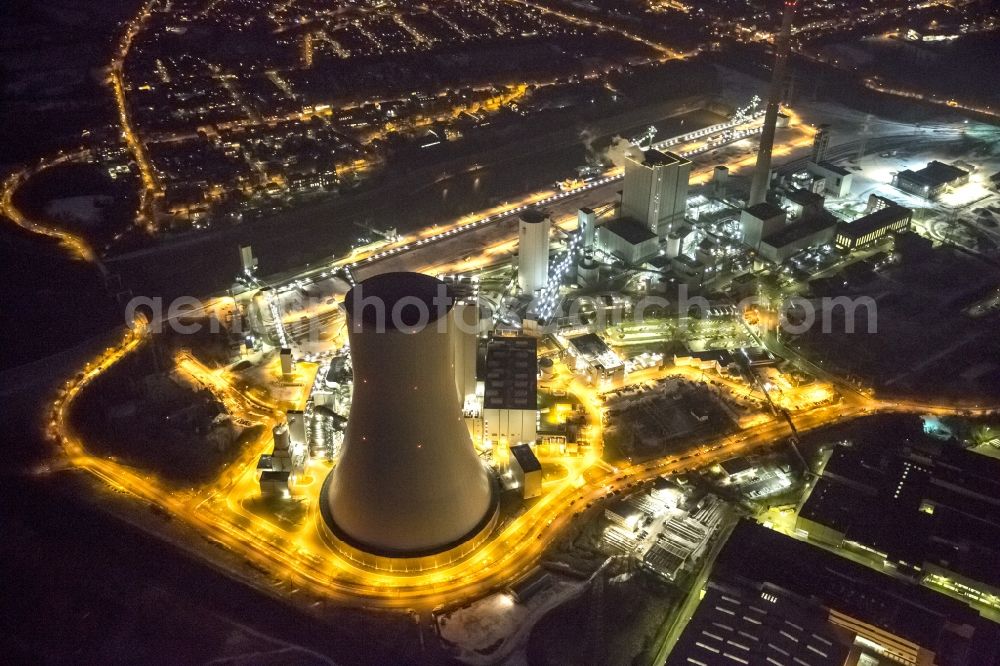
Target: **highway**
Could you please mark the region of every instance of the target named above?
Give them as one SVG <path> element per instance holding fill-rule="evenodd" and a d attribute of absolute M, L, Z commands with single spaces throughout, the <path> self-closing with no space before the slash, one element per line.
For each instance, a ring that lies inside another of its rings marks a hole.
<path fill-rule="evenodd" d="M 79 150 L 43 159 L 32 168 L 27 168 L 13 172 L 4 180 L 0 194 L 0 212 L 18 226 L 32 233 L 55 239 L 66 249 L 73 258 L 94 263 L 102 273 L 107 274 L 104 265 L 86 240 L 80 236 L 48 224 L 29 219 L 14 203 L 13 199 L 17 190 L 31 177 L 46 169 L 65 164 L 87 162 L 91 157 L 91 150 Z"/>
<path fill-rule="evenodd" d="M 994 119 L 1000 118 L 1000 112 L 988 105 L 960 102 L 952 98 L 947 98 L 931 94 L 925 94 L 912 90 L 895 87 L 883 84 L 877 77 L 869 77 L 864 80 L 864 85 L 868 88 L 882 93 L 910 99 L 920 100 L 927 103 L 946 106 L 952 108 L 957 108 Z"/>

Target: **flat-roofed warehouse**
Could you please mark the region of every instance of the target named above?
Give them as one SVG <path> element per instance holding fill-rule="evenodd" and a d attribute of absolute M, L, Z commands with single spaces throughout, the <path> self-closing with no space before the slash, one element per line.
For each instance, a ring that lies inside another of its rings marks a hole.
<path fill-rule="evenodd" d="M 848 541 L 881 554 L 881 558 L 894 564 L 899 571 L 914 571 L 945 586 L 958 584 L 984 598 L 1000 596 L 1000 481 L 1000 460 L 955 447 L 943 447 L 940 453 L 883 450 L 881 442 L 864 446 L 836 447 L 798 516 L 796 527 L 817 541 L 838 546 Z"/>
<path fill-rule="evenodd" d="M 715 582 L 777 588 L 817 603 L 828 611 L 828 621 L 840 633 L 847 630 L 849 643 L 867 653 L 878 651 L 877 663 L 928 664 L 975 666 L 998 663 L 1000 656 L 1000 627 L 961 601 L 933 590 L 910 578 L 888 574 L 889 568 L 872 568 L 807 541 L 792 537 L 747 520 L 740 520 L 717 557 L 710 579 Z M 700 659 L 708 666 L 738 661 Z M 803 662 L 775 658 L 780 663 L 794 666 Z M 762 624 L 746 632 L 753 634 L 767 626 Z M 754 604 L 771 603 L 769 599 L 759 597 Z M 773 662 L 747 660 L 750 665 Z M 865 510 L 872 513 L 872 506 L 869 502 Z"/>
<path fill-rule="evenodd" d="M 940 162 L 935 160 L 930 162 L 922 169 L 915 171 L 907 169 L 896 174 L 893 178 L 893 185 L 906 192 L 928 199 L 935 199 L 947 190 L 966 184 L 969 180 L 969 172 L 958 167 Z"/>
<path fill-rule="evenodd" d="M 851 649 L 827 620 L 828 611 L 819 604 L 766 585 L 757 587 L 731 585 L 712 581 L 707 585 L 700 603 L 666 662 L 667 666 L 696 666 L 700 664 L 762 664 L 766 666 L 843 666 Z"/>

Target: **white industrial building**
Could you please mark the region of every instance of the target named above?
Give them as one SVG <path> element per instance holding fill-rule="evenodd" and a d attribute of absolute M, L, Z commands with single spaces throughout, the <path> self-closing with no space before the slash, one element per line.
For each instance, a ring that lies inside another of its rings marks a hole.
<path fill-rule="evenodd" d="M 288 498 L 291 494 L 291 488 L 296 477 L 302 473 L 306 462 L 307 452 L 304 443 L 294 443 L 288 423 L 281 423 L 272 428 L 273 442 L 272 453 L 260 456 L 257 466 L 258 481 L 262 498 Z"/>
<path fill-rule="evenodd" d="M 295 368 L 293 355 L 292 354 L 292 350 L 288 348 L 281 348 L 279 353 L 280 365 L 282 375 L 286 377 L 292 374 Z"/>
<path fill-rule="evenodd" d="M 768 202 L 763 202 L 742 210 L 740 222 L 743 243 L 754 250 L 758 248 L 763 238 L 777 232 L 785 226 L 787 221 L 787 213 L 782 209 Z"/>
<path fill-rule="evenodd" d="M 726 197 L 728 188 L 729 171 L 728 167 L 722 165 L 718 165 L 713 169 L 712 190 L 712 194 L 715 198 L 722 199 Z"/>
<path fill-rule="evenodd" d="M 597 215 L 594 210 L 587 208 L 580 208 L 577 213 L 578 221 L 578 227 L 581 238 L 581 248 L 586 251 L 592 249 L 596 238 L 596 229 Z"/>
<path fill-rule="evenodd" d="M 689 160 L 673 153 L 650 149 L 642 152 L 640 156 L 629 155 L 626 159 L 622 199 L 622 215 L 633 218 L 641 223 L 661 240 L 684 222 L 690 173 L 692 164 Z"/>
<path fill-rule="evenodd" d="M 827 162 L 809 162 L 807 168 L 809 172 L 824 179 L 826 194 L 838 198 L 845 198 L 850 192 L 853 181 L 853 174 L 845 169 Z"/>
<path fill-rule="evenodd" d="M 519 222 L 518 269 L 518 285 L 522 293 L 533 295 L 544 288 L 547 282 L 549 262 L 551 219 L 546 213 L 535 209 L 528 209 L 521 214 Z"/>
<path fill-rule="evenodd" d="M 258 265 L 257 259 L 253 255 L 252 247 L 249 245 L 243 245 L 239 247 L 240 253 L 241 267 L 243 274 L 248 276 L 253 275 Z"/>
<path fill-rule="evenodd" d="M 477 379 L 477 360 L 479 336 L 482 327 L 478 299 L 478 286 L 470 281 L 466 282 L 452 280 L 446 281 L 454 296 L 453 315 L 450 321 L 454 328 L 452 339 L 454 345 L 453 356 L 455 379 L 461 405 L 465 412 L 473 411 L 476 403 Z"/>
<path fill-rule="evenodd" d="M 290 410 L 286 412 L 287 426 L 290 440 L 292 445 L 297 446 L 305 445 L 307 443 L 306 428 L 306 420 L 303 411 L 299 410 Z"/>
<path fill-rule="evenodd" d="M 613 256 L 630 265 L 634 265 L 649 257 L 657 254 L 659 250 L 659 237 L 640 222 L 630 217 L 623 217 L 611 221 L 598 228 L 597 235 L 597 246 L 603 253 Z"/>

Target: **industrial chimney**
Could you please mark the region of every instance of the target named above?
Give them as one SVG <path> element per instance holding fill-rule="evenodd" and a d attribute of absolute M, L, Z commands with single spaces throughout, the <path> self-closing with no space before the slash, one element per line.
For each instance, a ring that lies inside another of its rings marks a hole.
<path fill-rule="evenodd" d="M 748 203 L 748 207 L 764 202 L 770 185 L 771 160 L 777 120 L 790 47 L 791 29 L 798 0 L 785 0 L 782 25 L 775 42 L 775 62 L 772 74 L 760 143 Z"/>
<path fill-rule="evenodd" d="M 454 299 L 444 281 L 416 273 L 386 273 L 366 279 L 346 294 L 345 303 L 354 375 L 353 397 L 340 459 L 324 484 L 320 510 L 339 550 L 355 560 L 378 569 L 403 570 L 422 569 L 459 558 L 480 543 L 492 528 L 496 516 L 497 493 L 489 473 L 476 454 L 461 409 L 454 370 Z"/>

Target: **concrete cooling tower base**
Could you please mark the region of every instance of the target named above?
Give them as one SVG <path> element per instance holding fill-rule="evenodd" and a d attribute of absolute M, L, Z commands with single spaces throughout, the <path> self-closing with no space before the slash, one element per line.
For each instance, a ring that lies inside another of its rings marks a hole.
<path fill-rule="evenodd" d="M 491 500 L 489 509 L 480 522 L 467 534 L 452 543 L 427 551 L 393 551 L 362 543 L 352 538 L 336 524 L 329 506 L 324 502 L 320 502 L 321 528 L 328 544 L 344 557 L 361 566 L 375 570 L 402 573 L 415 573 L 447 565 L 468 556 L 488 540 L 498 522 L 500 490 L 498 481 L 491 475 Z M 322 488 L 321 496 L 327 496 L 333 476 L 329 474 Z"/>

